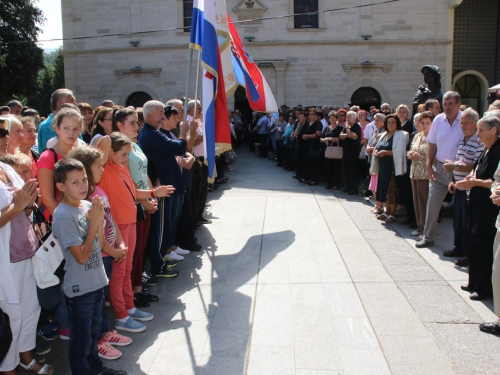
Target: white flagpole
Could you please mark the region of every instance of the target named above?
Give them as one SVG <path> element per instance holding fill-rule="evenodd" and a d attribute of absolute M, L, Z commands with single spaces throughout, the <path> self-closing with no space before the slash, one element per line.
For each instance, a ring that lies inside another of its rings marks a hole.
<path fill-rule="evenodd" d="M 194 99 L 195 101 L 193 114 L 193 118 L 196 118 L 197 108 L 198 93 L 200 76 L 201 58 L 201 53 L 202 52 L 198 51 L 198 56 L 197 73 L 196 78 L 195 97 Z"/>
<path fill-rule="evenodd" d="M 188 95 L 189 90 L 190 78 L 192 64 L 193 48 L 189 48 L 188 60 L 187 75 L 185 93 L 184 101 L 183 120 L 185 122 L 187 118 Z"/>

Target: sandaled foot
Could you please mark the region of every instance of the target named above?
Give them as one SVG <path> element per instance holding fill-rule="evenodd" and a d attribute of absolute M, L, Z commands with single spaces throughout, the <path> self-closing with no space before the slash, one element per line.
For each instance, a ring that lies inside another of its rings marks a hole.
<path fill-rule="evenodd" d="M 36 374 L 45 375 L 51 375 L 55 372 L 54 371 L 51 365 L 38 363 L 34 358 L 30 363 L 30 364 L 26 365 L 21 362 L 20 361 L 20 366 L 24 369 L 32 372 Z"/>

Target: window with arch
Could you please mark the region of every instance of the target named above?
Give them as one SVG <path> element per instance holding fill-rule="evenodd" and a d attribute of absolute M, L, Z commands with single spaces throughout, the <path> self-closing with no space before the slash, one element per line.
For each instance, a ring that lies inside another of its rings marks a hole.
<path fill-rule="evenodd" d="M 186 32 L 190 32 L 191 25 L 192 21 L 193 5 L 193 0 L 183 0 L 183 21 L 184 31 Z"/>
<path fill-rule="evenodd" d="M 311 28 L 319 28 L 318 0 L 294 0 L 293 10 L 294 18 L 294 28 L 298 29 Z"/>

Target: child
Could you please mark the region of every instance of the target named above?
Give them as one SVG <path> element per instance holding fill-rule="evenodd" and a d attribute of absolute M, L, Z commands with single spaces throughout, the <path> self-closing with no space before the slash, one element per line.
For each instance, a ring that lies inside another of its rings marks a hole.
<path fill-rule="evenodd" d="M 103 263 L 108 279 L 111 279 L 113 264 L 113 259 L 118 262 L 124 261 L 127 253 L 127 251 L 120 232 L 112 216 L 108 197 L 104 190 L 95 185 L 101 181 L 103 173 L 103 154 L 100 150 L 87 146 L 75 148 L 68 157 L 78 160 L 84 165 L 88 179 L 88 193 L 87 200 L 91 201 L 95 196 L 99 196 L 103 203 L 105 212 L 104 231 L 104 235 L 105 241 L 102 253 Z M 122 353 L 110 345 L 122 346 L 126 346 L 132 343 L 132 339 L 128 337 L 118 334 L 115 330 L 111 330 L 108 319 L 106 306 L 103 303 L 103 325 L 101 331 L 102 338 L 98 341 L 98 352 L 100 357 L 108 360 L 120 358 Z M 106 286 L 104 292 L 105 297 L 108 292 L 108 287 Z"/>
<path fill-rule="evenodd" d="M 108 282 L 103 265 L 100 249 L 104 246 L 104 239 L 102 227 L 104 222 L 104 207 L 101 199 L 97 196 L 93 198 L 92 203 L 85 201 L 88 191 L 88 180 L 83 164 L 77 160 L 68 158 L 60 161 L 55 165 L 54 171 L 56 186 L 58 190 L 64 193 L 64 198 L 54 212 L 53 223 L 53 230 L 62 247 L 66 263 L 64 268 L 65 272 L 63 290 L 68 299 L 68 306 L 70 313 L 70 329 L 69 352 L 70 366 L 73 374 L 127 374 L 123 372 L 105 368 L 99 358 L 97 349 L 99 334 L 102 327 L 102 306 L 104 302 L 104 288 Z"/>
<path fill-rule="evenodd" d="M 128 155 L 131 150 L 131 142 L 129 138 L 119 132 L 115 132 L 99 140 L 99 148 L 104 151 L 104 160 L 107 160 L 102 178 L 99 185 L 108 194 L 111 211 L 117 223 L 125 244 L 128 249 L 127 259 L 123 262 L 114 264 L 109 289 L 110 297 L 116 319 L 115 328 L 131 332 L 143 332 L 147 327 L 138 321 L 151 321 L 154 315 L 135 308 L 131 277 L 133 256 L 136 240 L 136 228 L 137 214 L 136 199 L 144 199 L 169 196 L 174 190 L 172 186 L 160 186 L 150 190 L 140 190 L 135 188 L 131 175 L 125 165 L 128 160 Z"/>

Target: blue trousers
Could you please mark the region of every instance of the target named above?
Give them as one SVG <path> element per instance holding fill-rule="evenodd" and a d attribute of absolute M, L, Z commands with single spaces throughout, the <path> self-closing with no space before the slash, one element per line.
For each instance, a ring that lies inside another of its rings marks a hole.
<path fill-rule="evenodd" d="M 102 306 L 104 302 L 104 287 L 80 296 L 68 298 L 68 307 L 70 314 L 69 324 L 70 328 L 69 355 L 70 367 L 73 375 L 88 375 L 99 374 L 104 371 L 102 363 L 98 355 L 98 342 L 102 325 Z"/>

